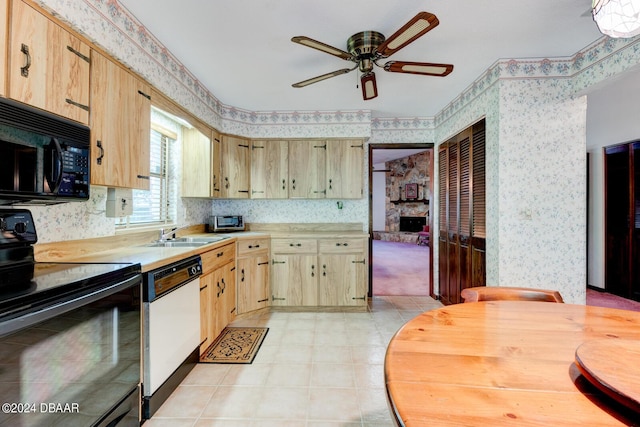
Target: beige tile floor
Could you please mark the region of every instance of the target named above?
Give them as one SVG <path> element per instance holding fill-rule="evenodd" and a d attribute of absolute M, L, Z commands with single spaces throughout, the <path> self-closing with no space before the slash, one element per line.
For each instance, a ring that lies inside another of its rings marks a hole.
<path fill-rule="evenodd" d="M 270 329 L 253 363 L 249 365 L 201 364 L 196 366 L 153 417 L 145 423 L 145 427 L 195 427 L 232 426 L 236 427 L 305 426 L 312 427 L 393 426 L 385 398 L 383 366 L 386 346 L 393 335 L 405 322 L 424 311 L 439 307 L 440 303 L 428 297 L 375 297 L 370 303 L 370 311 L 357 313 L 351 312 L 266 312 L 234 321 L 233 326 L 266 326 Z"/>

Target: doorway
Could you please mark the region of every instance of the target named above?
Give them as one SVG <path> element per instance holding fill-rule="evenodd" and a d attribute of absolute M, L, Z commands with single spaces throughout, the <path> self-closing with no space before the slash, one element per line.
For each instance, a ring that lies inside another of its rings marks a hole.
<path fill-rule="evenodd" d="M 417 143 L 413 144 L 369 144 L 369 233 L 371 237 L 369 241 L 369 296 L 384 295 L 413 296 L 433 296 L 433 261 L 431 235 L 434 210 L 432 209 L 434 176 L 433 157 L 433 144 Z"/>

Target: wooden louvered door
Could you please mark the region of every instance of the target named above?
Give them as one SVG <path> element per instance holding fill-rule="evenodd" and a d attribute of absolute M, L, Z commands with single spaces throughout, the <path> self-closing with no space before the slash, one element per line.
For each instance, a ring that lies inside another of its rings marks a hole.
<path fill-rule="evenodd" d="M 486 158 L 485 125 L 484 120 L 473 126 L 472 169 L 472 207 L 471 205 L 472 216 L 470 220 L 471 226 L 471 266 L 470 287 L 481 286 L 486 286 L 486 176 L 486 168 L 485 164 Z"/>
<path fill-rule="evenodd" d="M 485 285 L 485 241 L 486 235 L 485 216 L 485 145 L 484 120 L 457 135 L 439 148 L 439 181 L 440 187 L 439 200 L 440 230 L 438 243 L 439 255 L 439 274 L 440 298 L 444 304 L 452 304 L 461 302 L 460 294 L 461 290 L 468 287 Z"/>

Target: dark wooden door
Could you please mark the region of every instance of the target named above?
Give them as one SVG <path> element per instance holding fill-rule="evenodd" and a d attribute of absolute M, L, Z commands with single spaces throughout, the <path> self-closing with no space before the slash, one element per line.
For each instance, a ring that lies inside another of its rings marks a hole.
<path fill-rule="evenodd" d="M 605 233 L 606 237 L 605 250 L 605 287 L 608 292 L 625 297 L 630 297 L 631 291 L 631 210 L 630 202 L 631 190 L 630 168 L 631 162 L 629 145 L 623 145 L 605 148 Z"/>
<path fill-rule="evenodd" d="M 439 281 L 441 301 L 445 304 L 453 304 L 461 302 L 460 294 L 461 290 L 468 287 L 485 285 L 486 268 L 485 245 L 486 234 L 485 219 L 485 189 L 486 185 L 485 170 L 485 125 L 483 119 L 439 147 L 439 216 L 440 222 L 438 243 L 439 257 Z"/>

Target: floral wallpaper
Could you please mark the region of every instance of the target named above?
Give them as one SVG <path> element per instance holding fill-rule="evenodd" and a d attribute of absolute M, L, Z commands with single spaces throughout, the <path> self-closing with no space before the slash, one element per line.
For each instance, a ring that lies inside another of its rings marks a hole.
<path fill-rule="evenodd" d="M 624 40 L 604 37 L 569 58 L 499 59 L 434 117 L 396 118 L 372 118 L 370 111 L 291 111 L 253 112 L 223 104 L 211 93 L 160 43 L 115 0 L 36 0 L 42 5 L 146 78 L 154 85 L 204 121 L 222 131 L 249 137 L 362 137 L 374 143 L 425 142 L 440 143 L 484 117 L 487 125 L 487 281 L 491 284 L 553 285 L 560 288 L 567 302 L 583 302 L 585 261 L 584 241 L 576 236 L 584 233 L 584 200 L 585 107 L 587 102 L 581 94 L 605 80 L 624 72 L 640 62 L 640 37 Z M 368 230 L 368 199 L 345 202 L 342 210 L 331 200 L 225 201 L 183 200 L 185 221 L 201 222 L 211 213 L 242 213 L 250 221 L 363 222 L 363 229 Z M 41 234 L 45 241 L 69 239 L 69 229 L 88 237 L 113 234 L 112 221 L 100 215 L 105 197 L 102 190 L 92 188 L 92 199 L 84 204 L 66 204 L 37 209 Z M 438 259 L 434 252 L 434 273 L 437 278 Z M 436 198 L 432 212 L 438 212 Z"/>

